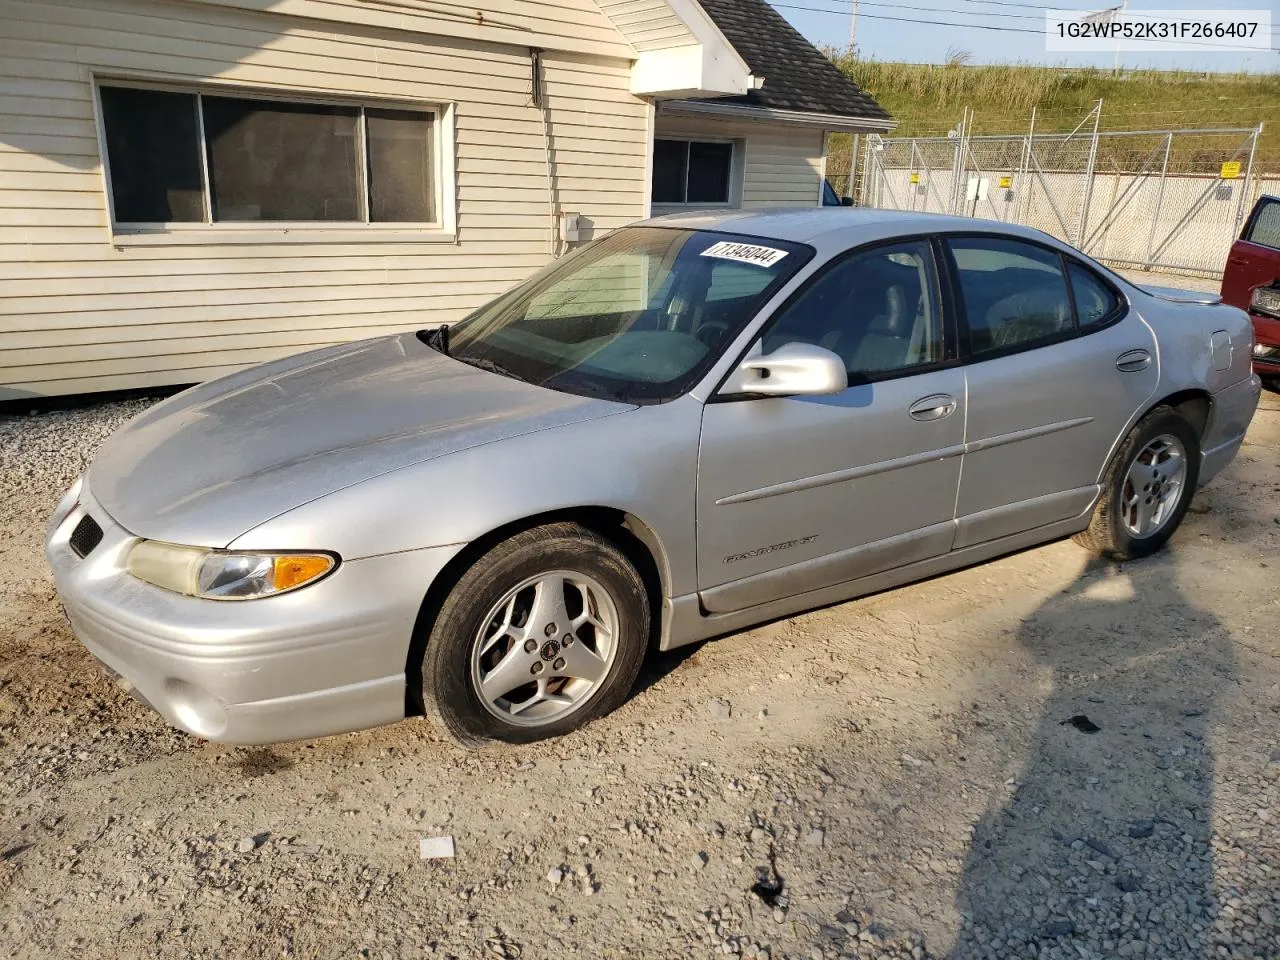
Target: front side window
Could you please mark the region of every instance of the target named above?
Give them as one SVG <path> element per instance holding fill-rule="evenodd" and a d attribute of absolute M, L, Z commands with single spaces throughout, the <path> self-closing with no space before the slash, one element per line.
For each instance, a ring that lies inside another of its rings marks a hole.
<path fill-rule="evenodd" d="M 1280 202 L 1274 201 L 1264 201 L 1261 207 L 1253 217 L 1245 239 L 1250 242 L 1275 249 L 1280 249 Z"/>
<path fill-rule="evenodd" d="M 115 223 L 124 224 L 259 222 L 433 223 L 436 219 L 433 155 L 434 112 L 104 86 L 99 88 Z"/>
<path fill-rule="evenodd" d="M 663 402 L 683 394 L 699 379 L 767 299 L 812 256 L 812 248 L 801 244 L 713 232 L 630 226 L 571 253 L 449 329 L 446 350 L 456 359 L 518 379 L 566 392 L 639 403 Z"/>
<path fill-rule="evenodd" d="M 733 144 L 726 142 L 704 142 L 663 139 L 654 140 L 652 200 L 654 204 L 701 204 L 720 205 L 729 203 L 733 154 Z"/>
<path fill-rule="evenodd" d="M 975 358 L 1039 345 L 1074 334 L 1076 327 L 1060 257 L 1056 252 L 1022 241 L 998 237 L 958 237 L 947 240 L 956 267 L 968 329 L 970 350 Z"/>
<path fill-rule="evenodd" d="M 762 337 L 762 348 L 767 353 L 793 341 L 815 344 L 838 354 L 845 362 L 851 384 L 928 367 L 945 358 L 945 341 L 938 303 L 935 266 L 929 243 L 922 240 L 885 245 L 854 254 L 821 273 L 771 320 Z"/>

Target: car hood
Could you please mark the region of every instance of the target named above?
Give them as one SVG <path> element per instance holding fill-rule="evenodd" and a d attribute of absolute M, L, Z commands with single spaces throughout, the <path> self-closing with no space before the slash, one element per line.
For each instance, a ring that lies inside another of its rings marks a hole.
<path fill-rule="evenodd" d="M 264 521 L 304 503 L 375 476 L 470 447 L 632 409 L 629 405 L 566 394 L 484 371 L 438 353 L 409 333 L 329 348 L 258 367 L 193 388 L 149 409 L 108 439 L 85 477 L 91 494 L 117 522 L 138 537 L 220 548 Z"/>

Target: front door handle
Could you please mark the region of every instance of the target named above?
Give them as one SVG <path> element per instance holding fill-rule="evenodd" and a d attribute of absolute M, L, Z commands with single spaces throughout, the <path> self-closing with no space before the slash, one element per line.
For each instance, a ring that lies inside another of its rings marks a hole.
<path fill-rule="evenodd" d="M 1147 368 L 1152 363 L 1152 355 L 1145 349 L 1138 348 L 1129 350 L 1121 354 L 1114 363 L 1117 369 L 1123 372 L 1138 372 Z"/>
<path fill-rule="evenodd" d="M 939 394 L 925 397 L 915 402 L 909 409 L 909 416 L 919 421 L 934 421 L 943 419 L 951 415 L 955 410 L 957 406 L 956 400 L 949 395 Z"/>

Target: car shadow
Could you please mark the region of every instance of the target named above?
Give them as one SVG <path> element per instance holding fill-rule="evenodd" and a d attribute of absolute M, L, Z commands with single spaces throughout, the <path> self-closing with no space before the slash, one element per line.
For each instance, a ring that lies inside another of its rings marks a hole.
<path fill-rule="evenodd" d="M 1233 638 L 1218 619 L 1186 599 L 1177 583 L 1177 551 L 1170 550 L 1140 563 L 1119 565 L 1094 560 L 1077 580 L 1023 622 L 1017 640 L 1039 665 L 1052 671 L 1052 690 L 1043 706 L 1024 767 L 993 799 L 973 830 L 955 902 L 964 923 L 950 955 L 953 960 L 988 957 L 1075 956 L 1075 946 L 1106 956 L 1209 957 L 1216 947 L 1210 938 L 1220 899 L 1214 880 L 1211 835 L 1214 765 L 1210 741 L 1216 702 L 1234 682 Z"/>
<path fill-rule="evenodd" d="M 628 696 L 628 700 L 639 697 L 674 673 L 686 662 L 693 658 L 707 641 L 700 641 L 667 651 L 653 650 L 646 656 L 638 676 Z"/>

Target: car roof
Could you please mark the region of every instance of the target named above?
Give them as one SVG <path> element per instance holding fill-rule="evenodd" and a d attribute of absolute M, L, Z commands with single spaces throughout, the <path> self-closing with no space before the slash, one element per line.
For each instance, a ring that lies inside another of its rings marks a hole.
<path fill-rule="evenodd" d="M 890 236 L 942 232 L 997 232 L 1044 241 L 1049 238 L 1040 231 L 992 220 L 918 212 L 859 207 L 808 207 L 797 208 L 682 212 L 653 218 L 636 225 L 723 231 L 809 244 L 832 235 L 846 235 L 846 239 L 856 241 L 859 233 L 870 239 Z"/>

